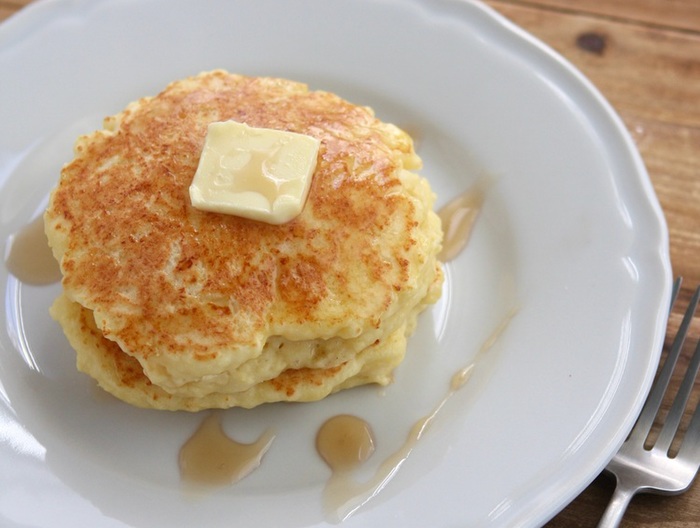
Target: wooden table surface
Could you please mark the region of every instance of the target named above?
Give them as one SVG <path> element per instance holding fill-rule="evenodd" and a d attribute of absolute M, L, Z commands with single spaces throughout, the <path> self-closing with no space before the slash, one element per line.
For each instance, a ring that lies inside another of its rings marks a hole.
<path fill-rule="evenodd" d="M 591 79 L 622 117 L 638 146 L 667 219 L 670 236 L 670 252 L 674 273 L 684 277 L 681 305 L 673 312 L 670 327 L 677 326 L 683 307 L 700 281 L 700 0 L 486 0 L 490 6 L 558 51 Z M 696 482 L 686 494 L 672 497 L 641 495 L 633 499 L 622 528 L 687 528 L 700 526 L 700 482 Z M 552 528 L 594 527 L 602 513 L 612 492 L 613 483 L 607 476 L 601 476 L 546 526 Z M 0 21 L 28 4 L 31 0 L 0 0 Z M 700 400 L 700 381 L 692 399 Z M 700 331 L 695 330 L 692 337 L 697 341 Z"/>

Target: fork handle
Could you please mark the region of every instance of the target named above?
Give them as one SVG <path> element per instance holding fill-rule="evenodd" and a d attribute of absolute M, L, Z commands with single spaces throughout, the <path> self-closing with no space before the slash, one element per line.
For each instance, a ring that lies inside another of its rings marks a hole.
<path fill-rule="evenodd" d="M 627 508 L 632 498 L 637 491 L 617 485 L 610 502 L 607 507 L 597 527 L 598 528 L 617 528 L 620 524 Z"/>

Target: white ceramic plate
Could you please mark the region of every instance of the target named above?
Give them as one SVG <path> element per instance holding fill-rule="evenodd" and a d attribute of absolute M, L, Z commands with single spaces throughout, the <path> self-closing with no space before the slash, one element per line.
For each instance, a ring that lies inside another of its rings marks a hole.
<path fill-rule="evenodd" d="M 341 411 L 361 415 L 375 427 L 377 450 L 370 464 L 377 464 L 401 444 L 411 424 L 428 412 L 444 394 L 453 371 L 474 359 L 480 346 L 513 306 L 518 311 L 494 347 L 478 361 L 474 378 L 450 400 L 407 461 L 381 493 L 345 523 L 362 527 L 538 526 L 555 514 L 597 475 L 630 428 L 648 389 L 662 344 L 671 279 L 664 220 L 637 152 L 616 115 L 585 79 L 552 52 L 478 3 L 440 0 L 212 0 L 205 2 L 181 0 L 56 1 L 34 3 L 0 27 L 0 240 L 4 243 L 40 212 L 77 135 L 99 127 L 102 119 L 140 96 L 154 94 L 172 80 L 209 69 L 292 78 L 374 107 L 379 116 L 412 132 L 441 205 L 485 176 L 493 182 L 467 252 L 448 265 L 444 298 L 422 318 L 394 385 L 384 390 L 365 388 L 344 392 L 317 404 L 265 406 L 251 411 L 231 410 L 225 414 L 226 431 L 240 441 L 250 441 L 271 425 L 279 433 L 261 468 L 237 485 L 194 499 L 181 490 L 176 461 L 178 449 L 201 421 L 202 415 L 137 410 L 103 395 L 74 366 L 73 354 L 47 312 L 58 286 L 32 287 L 0 270 L 3 327 L 0 331 L 0 525 L 57 527 L 324 526 L 320 494 L 329 473 L 312 446 L 316 430 L 325 418 Z"/>

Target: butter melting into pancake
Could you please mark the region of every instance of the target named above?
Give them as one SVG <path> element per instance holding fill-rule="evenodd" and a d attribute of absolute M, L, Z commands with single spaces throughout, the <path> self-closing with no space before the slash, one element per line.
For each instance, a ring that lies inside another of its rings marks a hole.
<path fill-rule="evenodd" d="M 309 91 L 305 85 L 283 79 L 255 78 L 214 71 L 172 83 L 159 95 L 134 102 L 121 113 L 105 120 L 105 129 L 77 139 L 74 159 L 64 167 L 45 214 L 46 234 L 63 274 L 63 293 L 51 309 L 77 353 L 78 368 L 94 377 L 105 390 L 134 405 L 172 410 L 255 406 L 270 401 L 316 401 L 337 390 L 367 383 L 388 384 L 406 349 L 406 337 L 413 331 L 418 313 L 440 296 L 442 273 L 437 258 L 443 235 L 428 182 L 412 171 L 421 167 L 409 136 L 395 126 L 378 121 L 368 107 L 356 106 L 328 92 Z M 310 135 L 320 141 L 318 160 L 306 204 L 300 215 L 282 226 L 193 209 L 188 193 L 210 122 L 227 120 Z"/>

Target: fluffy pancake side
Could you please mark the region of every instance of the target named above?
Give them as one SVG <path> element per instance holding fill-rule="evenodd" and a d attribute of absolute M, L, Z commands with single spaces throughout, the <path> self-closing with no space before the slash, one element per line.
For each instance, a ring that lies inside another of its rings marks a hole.
<path fill-rule="evenodd" d="M 78 369 L 93 377 L 103 389 L 121 400 L 138 407 L 171 410 L 199 411 L 205 409 L 238 407 L 251 408 L 261 404 L 284 401 L 299 402 L 317 401 L 337 391 L 370 383 L 385 385 L 391 381 L 394 370 L 404 358 L 407 334 L 411 332 L 410 325 L 416 322 L 412 320 L 382 341 L 371 345 L 346 362 L 336 366 L 325 368 L 288 368 L 273 378 L 259 382 L 243 391 L 235 393 L 220 393 L 214 392 L 201 396 L 185 396 L 168 392 L 150 381 L 137 360 L 123 352 L 116 343 L 103 337 L 96 325 L 91 312 L 62 295 L 52 305 L 51 314 L 61 325 L 71 345 L 76 351 Z"/>

